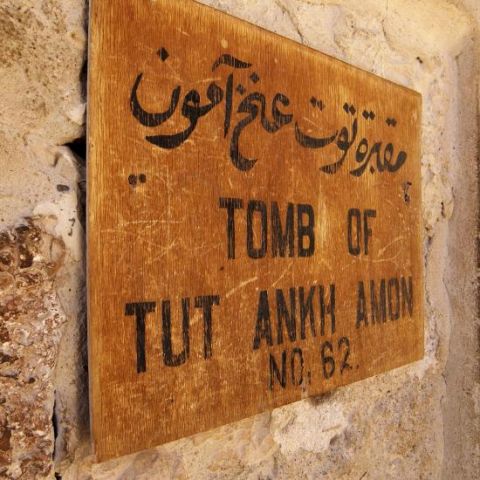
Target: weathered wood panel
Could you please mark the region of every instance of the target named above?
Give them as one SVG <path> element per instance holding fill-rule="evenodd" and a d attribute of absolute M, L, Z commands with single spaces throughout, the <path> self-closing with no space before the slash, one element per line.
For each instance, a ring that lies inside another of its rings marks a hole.
<path fill-rule="evenodd" d="M 93 0 L 90 27 L 88 210 L 89 337 L 92 425 L 97 458 L 101 460 L 160 444 L 338 387 L 419 359 L 423 354 L 423 280 L 421 235 L 420 134 L 421 97 L 414 92 L 285 39 L 190 1 Z"/>

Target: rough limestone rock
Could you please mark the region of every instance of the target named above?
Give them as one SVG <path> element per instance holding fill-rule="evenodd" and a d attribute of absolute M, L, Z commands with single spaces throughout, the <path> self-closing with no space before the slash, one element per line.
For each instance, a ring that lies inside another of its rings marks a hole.
<path fill-rule="evenodd" d="M 81 73 L 86 47 L 85 4 L 81 1 L 30 0 L 3 0 L 0 5 L 0 271 L 0 478 L 13 479 L 54 478 L 54 452 L 60 454 L 63 447 L 55 448 L 55 435 L 63 431 L 63 438 L 68 437 L 67 424 L 76 425 L 81 417 L 74 392 L 83 391 L 82 404 L 86 403 L 84 375 L 76 371 L 81 364 L 76 357 L 81 347 L 79 339 L 81 320 L 80 309 L 83 284 L 83 235 L 81 198 L 78 193 L 83 188 L 81 166 L 68 147 L 62 145 L 83 136 L 85 103 L 82 93 Z M 72 351 L 66 361 L 61 359 L 64 350 Z M 61 343 L 71 344 L 63 349 Z"/>
<path fill-rule="evenodd" d="M 422 143 L 422 167 L 426 292 L 425 358 L 420 362 L 340 389 L 328 395 L 303 401 L 161 447 L 96 465 L 89 446 L 85 310 L 84 238 L 85 168 L 84 140 L 86 31 L 87 5 L 83 0 L 1 0 L 0 11 L 0 325 L 0 479 L 134 480 L 189 479 L 301 480 L 476 479 L 480 470 L 480 431 L 479 324 L 476 300 L 476 242 L 478 203 L 477 159 L 478 131 L 478 76 L 480 4 L 475 0 L 201 0 L 205 3 L 420 92 L 423 96 Z"/>

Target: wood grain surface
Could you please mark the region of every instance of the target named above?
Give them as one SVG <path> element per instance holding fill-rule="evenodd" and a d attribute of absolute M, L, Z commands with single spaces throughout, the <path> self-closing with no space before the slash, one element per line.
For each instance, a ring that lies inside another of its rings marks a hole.
<path fill-rule="evenodd" d="M 188 0 L 117 0 L 113 2 L 92 0 L 90 24 L 88 124 L 88 284 L 90 398 L 93 437 L 97 460 L 104 460 L 200 432 L 392 369 L 423 357 L 423 274 L 421 228 L 420 136 L 421 95 L 264 30 Z"/>

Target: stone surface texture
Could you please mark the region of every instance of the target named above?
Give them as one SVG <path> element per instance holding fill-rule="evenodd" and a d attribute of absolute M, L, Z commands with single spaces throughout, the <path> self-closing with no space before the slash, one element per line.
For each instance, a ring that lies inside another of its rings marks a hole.
<path fill-rule="evenodd" d="M 423 144 L 422 167 L 426 293 L 425 360 L 341 389 L 328 395 L 306 400 L 151 450 L 97 465 L 89 447 L 85 312 L 84 237 L 85 158 L 81 140 L 84 136 L 86 33 L 88 7 L 83 0 L 1 0 L 0 11 L 0 479 L 130 480 L 277 479 L 383 480 L 388 479 L 477 479 L 480 471 L 480 344 L 477 291 L 478 195 L 478 95 L 480 3 L 473 0 L 201 0 L 205 3 L 418 91 L 423 95 Z"/>

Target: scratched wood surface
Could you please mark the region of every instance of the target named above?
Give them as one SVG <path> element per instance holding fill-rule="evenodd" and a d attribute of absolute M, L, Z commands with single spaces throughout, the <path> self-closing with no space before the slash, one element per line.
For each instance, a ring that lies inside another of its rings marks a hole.
<path fill-rule="evenodd" d="M 423 284 L 421 230 L 420 137 L 421 95 L 266 31 L 190 1 L 94 0 L 91 7 L 90 32 L 88 145 L 88 266 L 89 348 L 92 428 L 96 456 L 101 460 L 147 448 L 224 424 L 398 367 L 423 357 Z"/>

